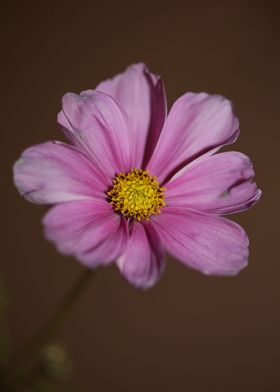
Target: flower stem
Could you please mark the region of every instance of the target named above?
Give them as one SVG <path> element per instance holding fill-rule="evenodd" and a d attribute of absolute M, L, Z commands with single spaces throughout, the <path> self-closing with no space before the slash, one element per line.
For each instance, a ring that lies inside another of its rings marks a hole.
<path fill-rule="evenodd" d="M 84 269 L 82 273 L 74 283 L 53 315 L 47 323 L 34 337 L 12 361 L 9 368 L 9 374 L 13 373 L 18 369 L 23 370 L 28 365 L 30 361 L 36 359 L 40 353 L 41 348 L 45 345 L 47 345 L 61 326 L 73 307 L 80 297 L 82 293 L 95 273 L 95 271 L 87 269 Z"/>

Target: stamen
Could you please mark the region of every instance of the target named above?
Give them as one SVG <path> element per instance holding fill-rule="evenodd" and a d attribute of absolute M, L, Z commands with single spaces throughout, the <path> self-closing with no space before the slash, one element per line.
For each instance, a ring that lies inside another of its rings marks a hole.
<path fill-rule="evenodd" d="M 160 213 L 161 208 L 166 205 L 164 201 L 164 188 L 161 188 L 156 176 L 150 176 L 147 170 L 132 169 L 128 174 L 120 173 L 114 178 L 112 189 L 107 192 L 110 199 L 110 203 L 114 206 L 115 210 L 120 212 L 127 218 L 132 217 L 139 221 L 143 219 L 149 220 L 151 215 Z"/>

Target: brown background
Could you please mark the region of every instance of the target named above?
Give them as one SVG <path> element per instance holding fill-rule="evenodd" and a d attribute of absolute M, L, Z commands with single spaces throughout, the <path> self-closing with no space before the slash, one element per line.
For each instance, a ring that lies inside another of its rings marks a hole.
<path fill-rule="evenodd" d="M 262 200 L 253 210 L 236 216 L 236 220 L 246 228 L 251 240 L 249 267 L 236 278 L 217 278 L 205 277 L 171 260 L 162 280 L 156 287 L 144 293 L 128 285 L 113 266 L 101 271 L 69 318 L 57 339 L 66 344 L 74 362 L 72 379 L 78 391 L 153 392 L 157 391 L 272 392 L 280 391 L 279 356 L 279 218 L 278 214 L 279 192 L 279 8 L 277 2 L 257 1 L 160 2 L 106 1 L 55 1 L 9 1 L 1 8 L 1 68 L 2 84 L 1 101 L 1 163 L 2 230 L 1 272 L 12 295 L 10 312 L 11 330 L 14 341 L 13 349 L 17 350 L 48 317 L 82 269 L 73 259 L 60 256 L 43 238 L 40 221 L 45 209 L 29 204 L 19 197 L 12 183 L 11 167 L 23 149 L 32 144 L 62 137 L 56 125 L 56 115 L 60 108 L 60 98 L 67 90 L 76 92 L 93 87 L 100 81 L 121 71 L 132 62 L 145 61 L 153 71 L 162 75 L 165 81 L 169 104 L 186 91 L 205 91 L 222 94 L 233 99 L 241 124 L 241 137 L 234 147 L 252 157 L 257 174 L 257 180 L 264 193 Z"/>

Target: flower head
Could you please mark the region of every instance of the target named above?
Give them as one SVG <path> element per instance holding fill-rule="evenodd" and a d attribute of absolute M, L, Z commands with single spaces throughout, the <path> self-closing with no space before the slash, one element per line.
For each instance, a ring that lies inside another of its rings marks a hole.
<path fill-rule="evenodd" d="M 150 176 L 147 170 L 132 169 L 127 175 L 123 173 L 118 174 L 113 182 L 113 188 L 107 193 L 110 199 L 111 204 L 115 207 L 115 211 L 120 211 L 122 215 L 128 218 L 133 218 L 139 220 L 144 219 L 149 220 L 151 215 L 160 213 L 161 207 L 165 206 L 164 197 L 164 188 L 161 188 L 160 185 L 155 176 Z"/>
<path fill-rule="evenodd" d="M 161 78 L 149 72 L 144 64 L 131 65 L 124 73 L 101 83 L 93 90 L 84 91 L 79 95 L 69 93 L 64 96 L 58 120 L 70 144 L 53 141 L 34 146 L 25 150 L 14 166 L 14 177 L 17 188 L 26 199 L 35 203 L 54 205 L 43 219 L 46 238 L 53 242 L 61 253 L 75 256 L 83 264 L 92 268 L 115 261 L 121 272 L 134 286 L 145 288 L 153 286 L 163 272 L 165 251 L 169 252 L 183 263 L 206 274 L 221 275 L 234 275 L 247 265 L 248 253 L 248 239 L 243 229 L 235 223 L 221 216 L 247 209 L 258 201 L 261 194 L 253 180 L 254 172 L 249 158 L 238 152 L 215 153 L 223 146 L 233 143 L 239 135 L 239 123 L 228 100 L 220 96 L 203 93 L 187 93 L 176 101 L 167 116 L 165 92 Z"/>

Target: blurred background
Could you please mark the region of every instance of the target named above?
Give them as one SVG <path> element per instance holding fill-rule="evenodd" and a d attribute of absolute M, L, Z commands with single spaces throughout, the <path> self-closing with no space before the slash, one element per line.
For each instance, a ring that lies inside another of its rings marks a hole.
<path fill-rule="evenodd" d="M 169 105 L 185 91 L 204 91 L 221 94 L 232 99 L 241 122 L 241 136 L 232 149 L 240 150 L 252 158 L 257 175 L 256 179 L 263 192 L 263 198 L 256 208 L 233 217 L 247 229 L 250 241 L 250 266 L 235 278 L 220 278 L 206 277 L 185 267 L 170 258 L 164 277 L 153 289 L 143 292 L 135 289 L 122 279 L 115 267 L 103 268 L 92 282 L 54 341 L 64 345 L 72 363 L 69 379 L 77 392 L 154 392 L 159 391 L 226 392 L 275 392 L 280 389 L 279 352 L 280 309 L 279 304 L 279 145 L 279 67 L 280 63 L 279 40 L 279 2 L 265 1 L 149 1 L 62 1 L 9 1 L 1 4 L 1 71 L 2 81 L 1 202 L 2 250 L 0 271 L 9 294 L 9 319 L 13 353 L 17 352 L 51 314 L 82 270 L 76 260 L 58 255 L 52 245 L 44 240 L 40 221 L 46 209 L 26 202 L 18 194 L 12 183 L 12 165 L 26 146 L 63 137 L 56 123 L 56 115 L 60 108 L 62 95 L 69 91 L 75 92 L 94 87 L 97 83 L 122 71 L 131 63 L 142 61 L 147 63 L 150 69 L 164 78 Z"/>

